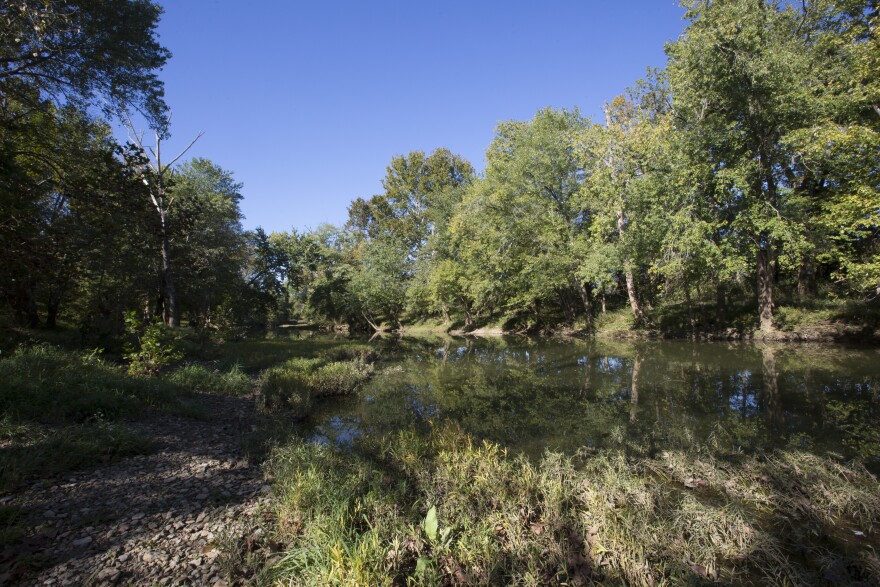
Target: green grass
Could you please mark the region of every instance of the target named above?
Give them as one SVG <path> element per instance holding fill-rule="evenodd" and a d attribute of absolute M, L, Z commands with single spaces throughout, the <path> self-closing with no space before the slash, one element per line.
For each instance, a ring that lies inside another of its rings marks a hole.
<path fill-rule="evenodd" d="M 355 392 L 372 376 L 374 368 L 371 364 L 359 359 L 336 361 L 331 361 L 321 358 L 295 358 L 263 371 L 260 391 L 262 404 L 268 409 L 284 408 L 291 410 L 292 414 L 301 417 L 306 416 L 316 398 L 332 396 L 347 395 Z"/>
<path fill-rule="evenodd" d="M 187 396 L 179 387 L 162 380 L 129 376 L 122 368 L 70 351 L 65 351 L 46 345 L 19 348 L 9 357 L 0 362 L 0 411 L 13 422 L 35 421 L 47 424 L 82 423 L 94 418 L 113 420 L 132 416 L 149 407 L 170 413 L 191 415 L 192 408 Z"/>
<path fill-rule="evenodd" d="M 133 432 L 124 426 L 107 422 L 95 422 L 55 428 L 31 429 L 26 436 L 17 436 L 17 442 L 4 443 L 0 451 L 0 493 L 8 492 L 26 480 L 34 478 L 46 478 L 64 472 L 98 464 L 112 462 L 130 456 L 151 453 L 155 448 L 149 439 Z"/>
<path fill-rule="evenodd" d="M 320 336 L 307 333 L 301 337 L 279 335 L 275 338 L 265 339 L 251 339 L 226 343 L 209 349 L 199 354 L 197 358 L 213 362 L 222 369 L 228 369 L 238 364 L 246 373 L 254 374 L 277 365 L 291 358 L 300 357 L 314 358 L 325 352 L 330 352 L 343 347 L 353 345 L 352 340 L 346 337 L 333 338 L 326 335 Z"/>
<path fill-rule="evenodd" d="M 8 491 L 27 479 L 45 477 L 68 470 L 151 451 L 151 446 L 145 438 L 132 433 L 120 421 L 138 416 L 146 409 L 190 417 L 204 416 L 190 394 L 171 382 L 128 375 L 122 367 L 103 362 L 92 354 L 64 350 L 44 344 L 19 348 L 0 362 L 0 473 L 0 492 Z"/>
<path fill-rule="evenodd" d="M 632 313 L 628 307 L 597 314 L 594 323 L 595 330 L 597 334 L 605 334 L 632 330 L 634 326 Z"/>
<path fill-rule="evenodd" d="M 199 363 L 188 363 L 169 373 L 166 377 L 169 382 L 186 389 L 235 396 L 247 395 L 254 387 L 253 383 L 249 376 L 236 364 L 225 371 L 209 367 Z"/>
<path fill-rule="evenodd" d="M 267 468 L 275 480 L 276 529 L 270 540 L 284 545 L 283 554 L 262 571 L 261 581 L 295 585 L 548 585 L 607 584 L 664 585 L 723 583 L 766 585 L 879 582 L 880 564 L 876 552 L 880 527 L 880 492 L 876 479 L 864 469 L 790 449 L 752 458 L 733 455 L 715 459 L 704 453 L 667 453 L 650 460 L 629 460 L 615 453 L 566 456 L 548 453 L 538 464 L 508 454 L 497 444 L 478 442 L 454 428 L 442 428 L 424 437 L 410 431 L 375 439 L 364 438 L 349 452 L 296 440 L 274 451 Z"/>

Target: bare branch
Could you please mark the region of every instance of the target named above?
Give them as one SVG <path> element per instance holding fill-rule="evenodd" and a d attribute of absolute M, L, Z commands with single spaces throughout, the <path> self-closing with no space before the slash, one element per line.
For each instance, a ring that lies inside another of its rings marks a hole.
<path fill-rule="evenodd" d="M 170 168 L 188 151 L 189 151 L 192 146 L 204 135 L 204 131 L 201 131 L 189 144 L 186 148 L 181 151 L 170 163 L 166 165 L 166 168 Z"/>

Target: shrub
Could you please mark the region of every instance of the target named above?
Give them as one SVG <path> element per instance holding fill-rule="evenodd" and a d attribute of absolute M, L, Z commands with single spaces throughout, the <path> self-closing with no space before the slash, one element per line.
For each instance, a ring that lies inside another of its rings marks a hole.
<path fill-rule="evenodd" d="M 126 333 L 131 339 L 125 346 L 124 358 L 129 361 L 129 373 L 135 375 L 147 375 L 151 376 L 157 374 L 162 367 L 172 362 L 179 360 L 183 355 L 178 349 L 166 326 L 160 322 L 153 322 L 143 326 L 136 316 L 136 312 L 131 312 L 125 317 Z"/>

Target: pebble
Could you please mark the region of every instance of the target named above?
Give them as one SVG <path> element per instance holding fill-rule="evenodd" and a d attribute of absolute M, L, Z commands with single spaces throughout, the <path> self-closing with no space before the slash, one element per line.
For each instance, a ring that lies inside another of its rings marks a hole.
<path fill-rule="evenodd" d="M 27 571 L 25 585 L 212 585 L 223 587 L 237 583 L 224 575 L 217 561 L 222 552 L 212 545 L 216 536 L 245 537 L 260 523 L 256 514 L 267 505 L 269 488 L 256 468 L 240 455 L 236 438 L 250 426 L 253 398 L 228 398 L 200 394 L 199 399 L 213 416 L 204 422 L 160 414 L 129 424 L 135 431 L 150 436 L 159 450 L 151 455 L 139 456 L 63 477 L 64 483 L 50 480 L 23 487 L 13 495 L 0 498 L 0 504 L 10 503 L 26 512 L 24 540 L 6 549 L 10 556 L 0 557 L 0 585 L 4 576 L 22 574 L 17 568 L 18 561 L 35 560 L 60 561 Z M 225 496 L 220 500 L 208 499 L 212 496 Z"/>

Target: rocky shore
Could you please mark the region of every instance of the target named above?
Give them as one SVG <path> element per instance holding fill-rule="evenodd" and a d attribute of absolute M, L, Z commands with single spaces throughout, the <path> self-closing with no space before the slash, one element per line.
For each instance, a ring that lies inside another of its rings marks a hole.
<path fill-rule="evenodd" d="M 257 463 L 250 462 L 242 452 L 242 437 L 250 432 L 254 416 L 254 398 L 234 398 L 199 395 L 207 416 L 203 421 L 155 413 L 128 425 L 135 431 L 150 438 L 156 446 L 154 453 L 34 482 L 0 499 L 0 505 L 20 511 L 21 538 L 0 552 L 0 585 L 230 585 L 229 549 L 264 533 L 261 526 L 268 518 L 269 489 Z"/>

